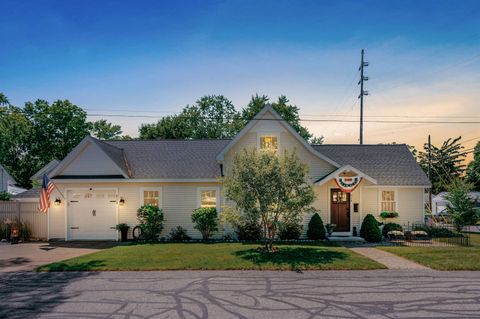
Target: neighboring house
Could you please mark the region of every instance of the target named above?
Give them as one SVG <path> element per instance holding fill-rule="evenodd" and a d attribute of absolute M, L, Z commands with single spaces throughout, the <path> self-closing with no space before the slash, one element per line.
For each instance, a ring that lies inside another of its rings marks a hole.
<path fill-rule="evenodd" d="M 14 179 L 2 165 L 0 165 L 0 192 L 7 192 L 11 194 L 11 195 L 15 195 L 24 192 L 26 189 L 19 187 L 16 185 L 16 181 Z"/>
<path fill-rule="evenodd" d="M 275 112 L 271 106 L 267 106 L 258 113 L 234 139 L 196 140 L 153 140 L 103 141 L 87 136 L 49 175 L 58 188 L 51 196 L 52 205 L 49 211 L 49 238 L 72 240 L 115 240 L 119 238 L 114 226 L 118 223 L 137 224 L 136 212 L 139 207 L 145 204 L 157 205 L 164 210 L 165 226 L 161 236 L 167 236 L 171 229 L 179 225 L 185 228 L 191 237 L 200 238 L 199 232 L 194 229 L 191 220 L 191 212 L 198 207 L 216 207 L 220 210 L 229 202 L 225 200 L 219 178 L 231 169 L 234 155 L 245 148 L 275 148 L 280 153 L 286 149 L 296 152 L 300 159 L 310 167 L 310 181 L 314 186 L 316 199 L 313 205 L 319 210 L 324 223 L 335 223 L 337 235 L 350 235 L 355 226 L 358 231 L 363 218 L 368 212 L 377 216 L 383 210 L 395 211 L 399 213 L 398 223 L 421 223 L 424 219 L 423 189 L 430 187 L 429 180 L 415 161 L 406 145 L 310 145 Z M 311 216 L 304 217 L 304 232 Z M 337 185 L 342 185 L 343 189 L 354 189 L 349 193 L 344 191 Z M 224 235 L 220 230 L 217 237 Z"/>
<path fill-rule="evenodd" d="M 21 193 L 16 194 L 12 196 L 12 200 L 15 200 L 25 202 L 32 202 L 39 201 L 41 183 L 44 175 L 49 175 L 53 170 L 61 161 L 54 159 L 47 164 L 38 171 L 30 178 L 34 183 L 34 187 Z"/>
<path fill-rule="evenodd" d="M 446 196 L 450 193 L 446 192 L 442 192 L 437 195 L 433 197 L 432 198 L 432 211 L 434 215 L 445 214 L 447 213 L 447 205 L 451 203 L 446 199 Z M 480 192 L 470 192 L 469 195 L 470 198 L 477 201 L 477 207 L 480 207 Z"/>

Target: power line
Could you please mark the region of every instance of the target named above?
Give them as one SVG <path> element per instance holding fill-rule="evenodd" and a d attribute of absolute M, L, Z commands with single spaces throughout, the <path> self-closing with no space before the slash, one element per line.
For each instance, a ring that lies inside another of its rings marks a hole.
<path fill-rule="evenodd" d="M 416 121 L 402 120 L 364 120 L 364 122 L 375 123 L 383 123 L 416 124 L 480 124 L 480 121 L 442 121 L 420 120 Z M 94 114 L 88 114 L 88 116 L 97 117 L 114 117 L 137 118 L 156 118 L 154 119 L 162 118 L 162 116 L 156 115 L 143 115 L 121 114 L 105 114 L 97 113 L 99 114 L 92 113 Z M 303 122 L 334 122 L 357 123 L 361 120 L 353 119 L 312 119 L 300 118 L 299 120 Z M 234 120 L 237 118 L 219 117 L 200 117 L 184 116 L 178 115 L 177 118 L 193 119 L 216 120 Z M 264 119 L 255 119 L 261 121 L 284 121 L 286 120 L 262 118 Z"/>

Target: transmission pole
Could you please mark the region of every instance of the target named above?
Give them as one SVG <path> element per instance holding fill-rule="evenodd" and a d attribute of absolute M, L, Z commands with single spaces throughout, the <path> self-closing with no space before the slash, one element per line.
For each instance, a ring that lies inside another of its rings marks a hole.
<path fill-rule="evenodd" d="M 360 100 L 360 140 L 359 138 L 360 144 L 363 144 L 363 98 L 366 94 L 367 96 L 369 92 L 364 90 L 364 81 L 368 81 L 368 77 L 364 76 L 364 67 L 368 66 L 369 64 L 368 62 L 364 61 L 364 49 L 362 49 L 361 52 L 361 63 L 359 68 L 360 74 L 360 80 L 358 83 L 360 86 L 360 94 L 358 97 Z"/>

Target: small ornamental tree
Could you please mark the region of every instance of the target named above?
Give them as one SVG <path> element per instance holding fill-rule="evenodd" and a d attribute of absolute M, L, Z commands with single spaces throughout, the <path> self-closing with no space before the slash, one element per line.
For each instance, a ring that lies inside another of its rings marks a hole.
<path fill-rule="evenodd" d="M 308 225 L 307 236 L 308 239 L 314 240 L 318 240 L 325 239 L 326 237 L 326 231 L 322 220 L 319 214 L 315 213 L 312 217 Z"/>
<path fill-rule="evenodd" d="M 445 199 L 450 202 L 447 205 L 447 211 L 457 230 L 460 232 L 464 226 L 471 225 L 475 225 L 479 219 L 480 213 L 479 209 L 476 206 L 476 201 L 469 197 L 469 192 L 473 189 L 473 185 L 459 178 L 455 178 L 447 187 L 448 193 L 445 197 Z"/>
<path fill-rule="evenodd" d="M 218 230 L 218 216 L 216 208 L 212 207 L 205 207 L 203 208 L 199 208 L 194 210 L 192 214 L 192 221 L 195 225 L 194 228 L 200 231 L 202 235 L 203 240 L 208 240 L 212 236 L 214 232 Z"/>
<path fill-rule="evenodd" d="M 147 240 L 153 241 L 157 240 L 163 228 L 163 219 L 164 221 L 163 211 L 155 205 L 144 205 L 137 210 L 137 218 L 139 222 L 139 226 L 146 241 Z"/>
<path fill-rule="evenodd" d="M 382 234 L 380 230 L 378 222 L 373 215 L 369 214 L 367 215 L 366 215 L 362 223 L 360 231 L 360 237 L 364 238 L 367 242 L 380 242 L 382 239 Z"/>
<path fill-rule="evenodd" d="M 224 182 L 226 197 L 234 201 L 237 207 L 242 219 L 259 220 L 263 233 L 264 246 L 267 251 L 273 251 L 273 241 L 276 237 L 279 221 L 284 220 L 293 220 L 309 208 L 314 199 L 313 187 L 308 182 L 308 166 L 300 161 L 294 152 L 285 152 L 281 157 L 274 151 L 252 149 L 243 151 L 235 155 L 232 168 L 227 172 Z"/>

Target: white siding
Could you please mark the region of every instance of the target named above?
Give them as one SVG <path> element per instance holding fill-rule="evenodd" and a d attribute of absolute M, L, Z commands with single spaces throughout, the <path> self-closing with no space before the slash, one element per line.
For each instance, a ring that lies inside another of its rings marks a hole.
<path fill-rule="evenodd" d="M 219 187 L 219 183 L 115 183 L 79 184 L 57 183 L 56 184 L 63 194 L 66 194 L 66 189 L 83 188 L 118 188 L 118 199 L 125 198 L 125 204 L 118 207 L 118 219 L 119 223 L 126 223 L 132 227 L 138 224 L 136 213 L 138 208 L 142 205 L 141 200 L 141 188 L 153 187 L 162 189 L 162 206 L 165 221 L 161 237 L 167 236 L 173 227 L 180 226 L 185 228 L 190 236 L 194 238 L 201 238 L 200 233 L 194 229 L 191 220 L 191 213 L 197 206 L 197 189 L 200 187 Z M 50 238 L 65 238 L 65 201 L 63 200 L 61 206 L 52 206 L 50 213 Z M 221 236 L 223 232 L 219 231 L 215 237 Z M 53 200 L 57 194 L 53 194 L 51 199 Z M 220 207 L 224 201 L 220 200 Z M 219 229 L 222 229 L 221 224 Z"/>
<path fill-rule="evenodd" d="M 61 172 L 57 175 L 117 175 L 121 174 L 121 173 L 108 156 L 94 146 L 89 143 L 76 158 Z"/>

